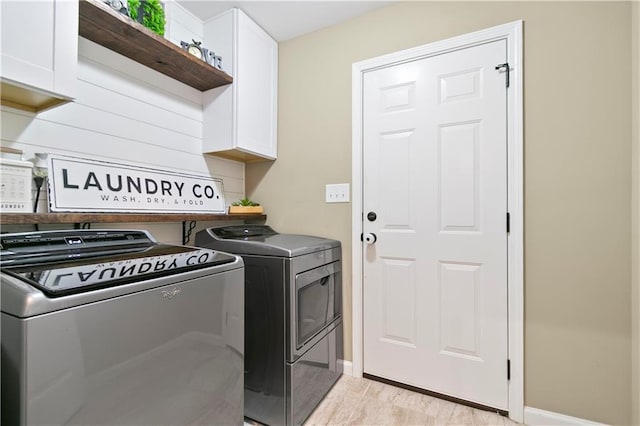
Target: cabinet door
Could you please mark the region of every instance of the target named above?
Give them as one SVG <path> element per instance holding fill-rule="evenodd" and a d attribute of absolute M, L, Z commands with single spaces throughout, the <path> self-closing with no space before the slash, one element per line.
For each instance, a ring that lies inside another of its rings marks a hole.
<path fill-rule="evenodd" d="M 246 14 L 239 12 L 238 19 L 237 61 L 236 77 L 238 82 L 237 89 L 237 129 L 238 147 L 258 153 L 267 158 L 275 159 L 277 155 L 276 135 L 277 127 L 277 43 L 253 21 Z"/>
<path fill-rule="evenodd" d="M 45 0 L 40 1 L 0 1 L 1 23 L 1 58 L 2 64 L 1 73 L 3 83 L 33 90 L 62 98 L 73 98 L 75 92 L 77 60 L 78 14 L 78 2 L 67 0 Z"/>
<path fill-rule="evenodd" d="M 227 157 L 236 158 L 236 128 L 235 99 L 238 83 L 235 71 L 235 59 L 236 23 L 236 9 L 232 9 L 205 21 L 203 31 L 203 45 L 222 57 L 222 70 L 233 77 L 234 81 L 232 85 L 223 86 L 206 91 L 203 95 L 203 152 Z"/>
<path fill-rule="evenodd" d="M 233 85 L 209 90 L 203 97 L 204 119 L 203 152 L 244 161 L 254 161 L 260 159 L 276 159 L 277 152 L 277 43 L 261 28 L 239 9 L 232 9 L 205 22 L 204 27 L 204 45 L 222 56 L 222 69 L 234 77 Z"/>

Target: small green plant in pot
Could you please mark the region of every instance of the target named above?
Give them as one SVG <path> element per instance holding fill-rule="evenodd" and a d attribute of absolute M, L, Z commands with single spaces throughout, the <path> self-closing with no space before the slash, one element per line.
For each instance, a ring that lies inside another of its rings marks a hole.
<path fill-rule="evenodd" d="M 264 210 L 262 206 L 258 203 L 252 201 L 248 198 L 245 197 L 244 199 L 234 202 L 233 202 L 229 208 L 229 214 L 250 214 L 252 213 L 257 214 L 262 214 Z"/>
<path fill-rule="evenodd" d="M 128 0 L 130 14 L 131 18 L 141 23 L 145 26 L 159 35 L 163 36 L 165 31 L 165 14 L 164 9 L 159 0 Z"/>
<path fill-rule="evenodd" d="M 248 198 L 245 197 L 244 199 L 232 203 L 233 206 L 260 206 L 260 204 L 252 201 Z"/>

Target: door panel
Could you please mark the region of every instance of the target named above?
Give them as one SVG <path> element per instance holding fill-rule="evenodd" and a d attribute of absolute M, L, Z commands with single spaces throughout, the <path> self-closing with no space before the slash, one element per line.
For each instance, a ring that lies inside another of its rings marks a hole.
<path fill-rule="evenodd" d="M 478 181 L 478 141 L 481 123 L 477 122 L 448 124 L 439 128 L 439 157 L 438 161 L 439 181 L 440 231 L 478 231 L 479 206 Z"/>
<path fill-rule="evenodd" d="M 442 310 L 440 333 L 441 337 L 440 348 L 449 355 L 459 355 L 479 359 L 478 352 L 479 331 L 478 312 L 479 307 L 478 300 L 481 269 L 480 265 L 440 262 L 439 286 L 441 297 L 440 301 Z"/>
<path fill-rule="evenodd" d="M 382 338 L 388 343 L 415 346 L 417 326 L 416 321 L 416 311 L 415 298 L 416 286 L 414 262 L 410 260 L 382 258 L 383 270 L 384 277 L 382 281 L 383 290 L 379 302 L 382 309 L 381 324 L 383 331 Z"/>
<path fill-rule="evenodd" d="M 365 212 L 375 211 L 379 218 L 375 222 L 364 221 L 363 231 L 378 235 L 375 244 L 364 245 L 364 369 L 366 373 L 501 409 L 507 409 L 507 236 L 506 229 L 507 195 L 506 92 L 504 75 L 493 68 L 506 58 L 506 40 L 493 42 L 368 72 L 364 76 L 363 208 Z"/>

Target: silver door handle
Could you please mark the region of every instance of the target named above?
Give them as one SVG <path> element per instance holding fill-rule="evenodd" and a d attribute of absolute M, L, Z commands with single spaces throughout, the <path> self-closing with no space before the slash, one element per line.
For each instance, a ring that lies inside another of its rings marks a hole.
<path fill-rule="evenodd" d="M 365 234 L 364 238 L 364 242 L 370 245 L 374 244 L 377 240 L 377 238 L 376 234 L 372 233 L 367 233 L 369 234 Z"/>

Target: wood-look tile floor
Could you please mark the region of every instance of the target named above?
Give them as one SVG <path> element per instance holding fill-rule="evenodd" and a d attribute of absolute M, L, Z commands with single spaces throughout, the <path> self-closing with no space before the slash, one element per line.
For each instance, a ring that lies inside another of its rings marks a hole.
<path fill-rule="evenodd" d="M 325 398 L 306 421 L 305 426 L 324 425 L 356 425 L 360 426 L 379 425 L 476 425 L 499 426 L 514 426 L 518 424 L 505 417 L 495 413 L 476 409 L 364 378 L 359 378 L 343 375 Z"/>

